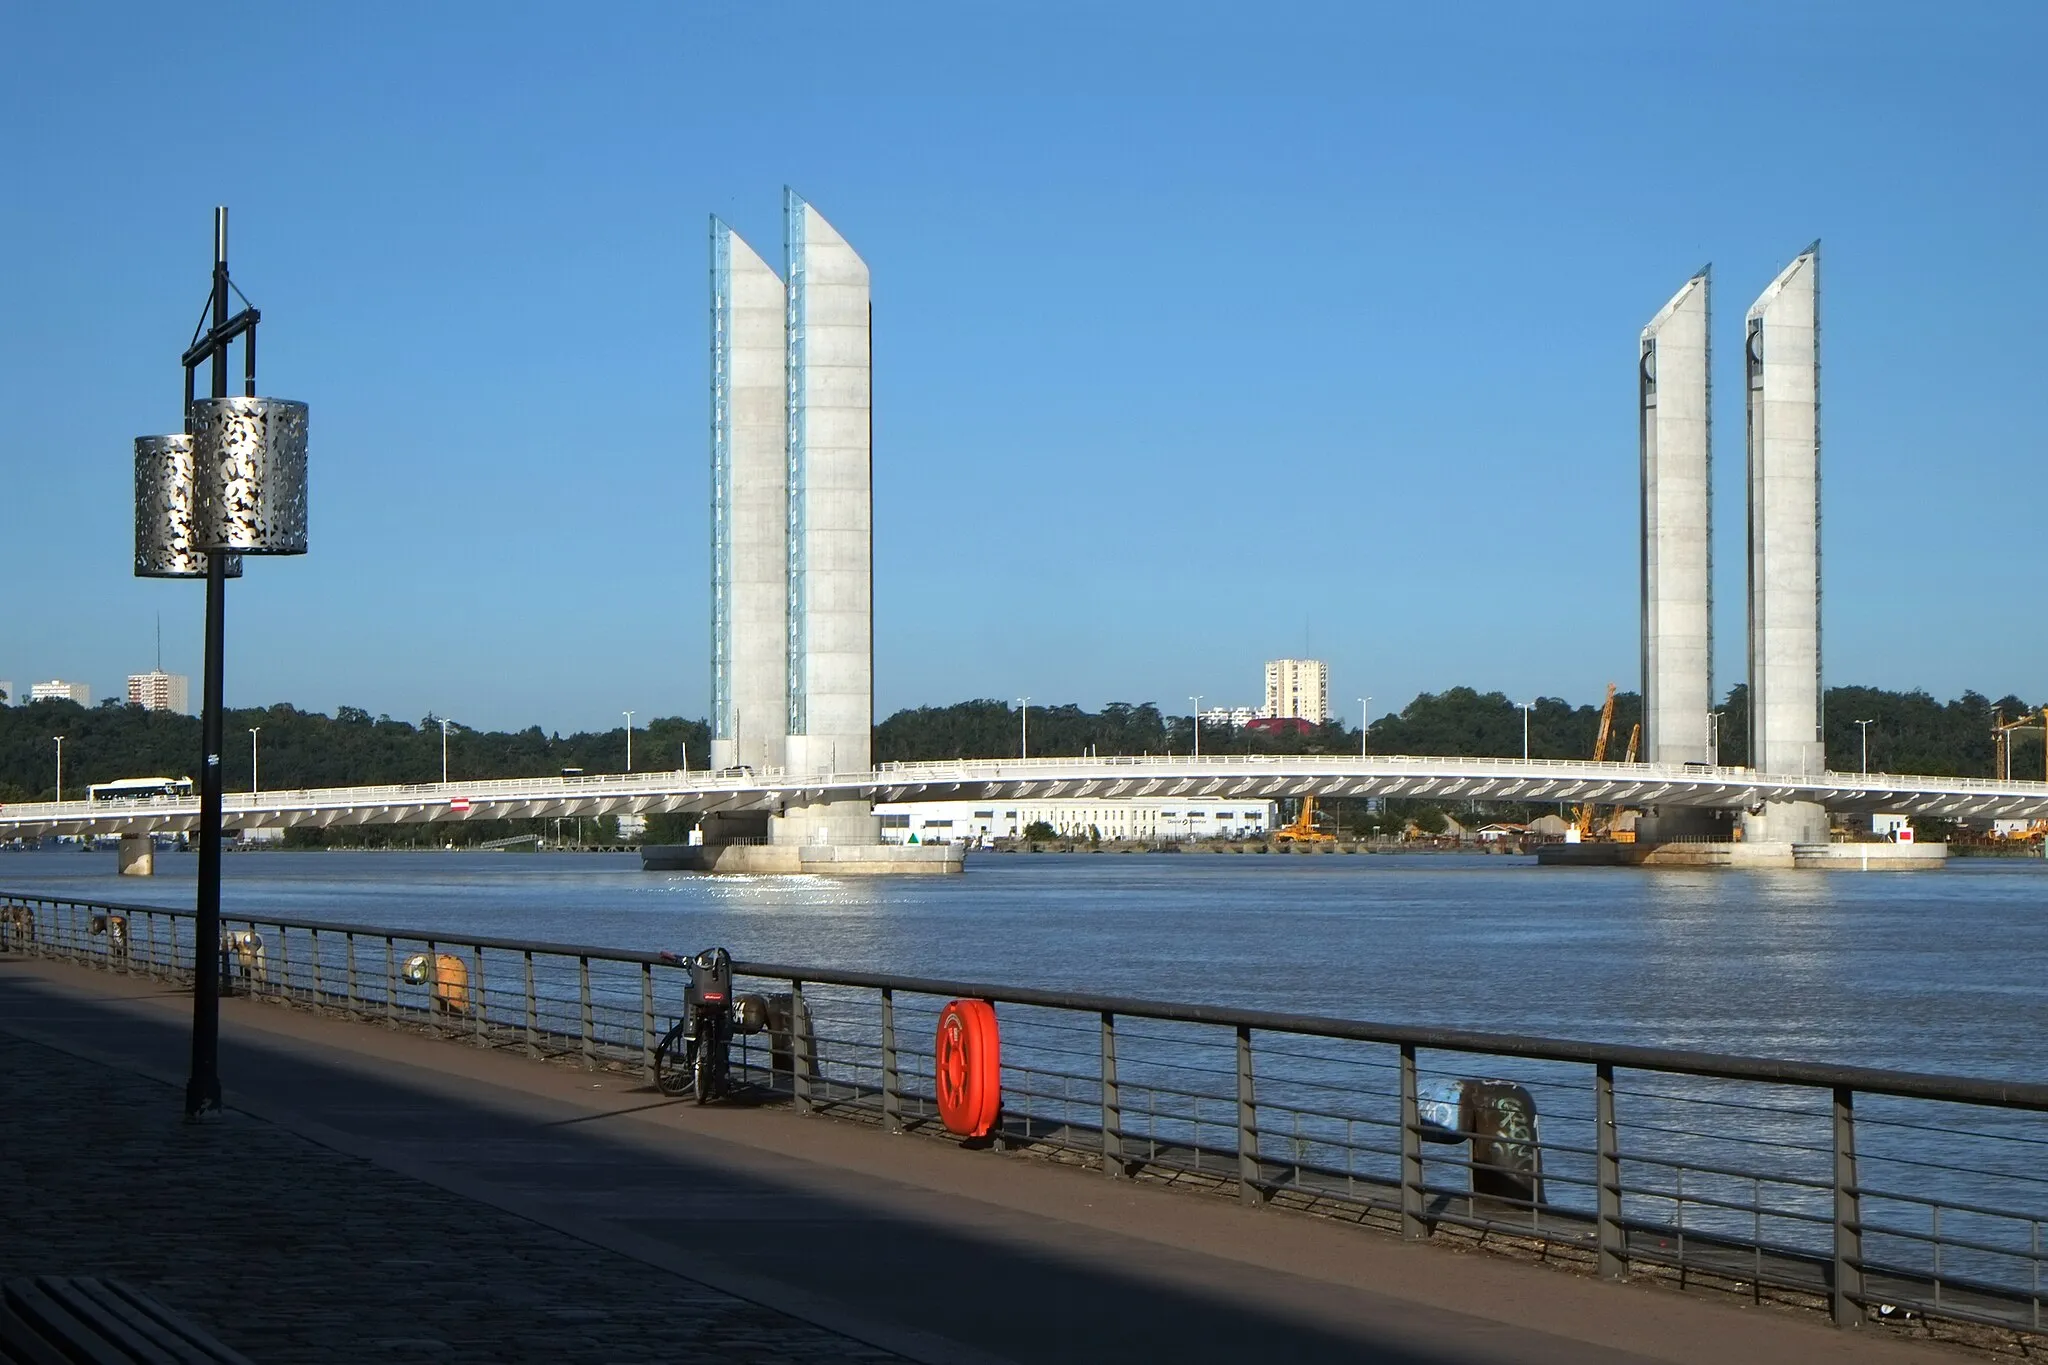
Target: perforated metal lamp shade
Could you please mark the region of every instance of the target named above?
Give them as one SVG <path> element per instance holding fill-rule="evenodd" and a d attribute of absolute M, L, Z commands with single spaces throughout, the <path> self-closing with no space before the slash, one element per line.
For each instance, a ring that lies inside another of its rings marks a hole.
<path fill-rule="evenodd" d="M 190 409 L 191 453 L 195 479 L 194 538 L 202 549 L 266 555 L 299 555 L 307 551 L 307 405 L 289 400 L 253 397 L 199 399 Z"/>
<path fill-rule="evenodd" d="M 205 578 L 208 567 L 208 555 L 196 545 L 194 519 L 196 495 L 191 437 L 182 434 L 136 438 L 135 447 L 135 576 L 165 578 Z M 241 576 L 240 555 L 228 554 L 225 565 L 226 577 Z"/>

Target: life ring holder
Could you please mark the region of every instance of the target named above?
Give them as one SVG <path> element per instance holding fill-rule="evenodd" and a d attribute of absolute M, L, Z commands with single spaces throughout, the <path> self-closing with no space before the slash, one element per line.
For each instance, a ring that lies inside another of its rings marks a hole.
<path fill-rule="evenodd" d="M 996 1128 L 1001 1108 L 1001 1070 L 999 1026 L 993 1006 L 986 1000 L 953 1000 L 939 1013 L 934 1054 L 935 1087 L 940 1115 L 948 1131 L 969 1138 L 985 1137 Z"/>

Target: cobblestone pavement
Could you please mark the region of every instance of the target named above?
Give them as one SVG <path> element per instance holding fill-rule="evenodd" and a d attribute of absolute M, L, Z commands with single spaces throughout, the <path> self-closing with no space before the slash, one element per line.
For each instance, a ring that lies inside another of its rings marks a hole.
<path fill-rule="evenodd" d="M 196 1128 L 181 1121 L 182 1096 L 168 1086 L 0 1032 L 0 1274 L 113 1275 L 140 1284 L 261 1363 L 431 1360 L 456 1365 L 472 1362 L 876 1362 L 900 1357 L 317 1145 L 239 1112 Z"/>

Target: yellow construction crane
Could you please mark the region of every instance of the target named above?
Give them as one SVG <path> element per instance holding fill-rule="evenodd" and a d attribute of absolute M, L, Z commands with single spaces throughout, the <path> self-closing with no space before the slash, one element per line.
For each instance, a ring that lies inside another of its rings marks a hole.
<path fill-rule="evenodd" d="M 2040 723 L 2034 725 L 2032 716 L 2009 724 L 2004 723 L 2002 709 L 1994 711 L 1994 777 L 2012 781 L 2012 749 L 2011 736 L 2016 732 L 2024 733 L 2038 731 L 2044 736 L 2044 763 L 2048 763 L 2048 705 L 2040 709 Z"/>
<path fill-rule="evenodd" d="M 1294 822 L 1274 832 L 1273 839 L 1277 842 L 1306 842 L 1311 843 L 1334 842 L 1335 836 L 1315 828 L 1315 796 L 1305 794 L 1301 799 L 1300 809 Z"/>
<path fill-rule="evenodd" d="M 1604 762 L 1612 733 L 1617 685 L 1611 682 L 1607 686 L 1605 700 L 1603 705 L 1592 759 L 1594 763 Z M 1595 812 L 1594 805 L 1590 802 L 1580 804 L 1575 813 L 1575 825 L 1579 839 L 1583 840 L 1591 833 Z M 1632 740 L 1631 751 L 1635 748 Z"/>

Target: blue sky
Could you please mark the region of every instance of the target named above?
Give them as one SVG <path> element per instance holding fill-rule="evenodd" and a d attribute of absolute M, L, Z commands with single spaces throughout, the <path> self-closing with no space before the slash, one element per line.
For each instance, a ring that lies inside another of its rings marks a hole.
<path fill-rule="evenodd" d="M 235 280 L 265 312 L 261 390 L 313 405 L 312 554 L 252 564 L 230 593 L 228 699 L 572 729 L 707 708 L 706 218 L 714 211 L 779 260 L 779 189 L 794 184 L 866 255 L 875 276 L 877 711 L 973 696 L 1255 703 L 1264 658 L 1306 650 L 1333 663 L 1333 700 L 1349 716 L 1457 683 L 1586 699 L 1638 673 L 1634 349 L 1639 328 L 1697 265 L 1715 265 L 1717 687 L 1744 673 L 1740 316 L 1781 265 L 1816 236 L 1824 240 L 1825 641 L 1829 681 L 2045 693 L 2042 318 L 2048 311 L 2040 6 L 1166 6 L 325 6 L 9 6 L 0 17 L 7 323 L 0 333 L 0 678 L 84 677 L 103 696 L 151 660 L 159 612 L 167 667 L 198 677 L 201 590 L 129 577 L 131 438 L 177 427 L 180 352 L 205 299 L 211 206 L 231 204 Z"/>

